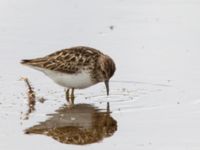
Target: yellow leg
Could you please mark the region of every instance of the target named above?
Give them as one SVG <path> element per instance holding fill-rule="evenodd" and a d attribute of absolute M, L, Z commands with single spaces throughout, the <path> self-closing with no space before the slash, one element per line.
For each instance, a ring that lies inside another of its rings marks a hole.
<path fill-rule="evenodd" d="M 73 105 L 74 103 L 75 96 L 74 95 L 74 88 L 70 89 L 67 89 L 66 92 L 66 99 L 69 104 L 69 105 Z"/>
<path fill-rule="evenodd" d="M 71 95 L 71 103 L 73 106 L 75 97 L 74 94 L 74 88 L 72 88 Z"/>

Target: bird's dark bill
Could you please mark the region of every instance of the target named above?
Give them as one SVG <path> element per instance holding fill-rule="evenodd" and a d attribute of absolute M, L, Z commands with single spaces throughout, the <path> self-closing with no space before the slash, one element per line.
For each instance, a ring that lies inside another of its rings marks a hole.
<path fill-rule="evenodd" d="M 107 95 L 109 95 L 109 80 L 107 80 L 106 82 L 105 80 L 106 92 L 107 90 Z"/>

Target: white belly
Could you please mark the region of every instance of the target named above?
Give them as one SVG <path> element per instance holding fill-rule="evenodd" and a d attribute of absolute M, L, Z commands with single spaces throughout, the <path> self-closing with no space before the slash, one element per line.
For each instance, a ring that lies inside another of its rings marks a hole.
<path fill-rule="evenodd" d="M 42 68 L 40 68 L 35 67 L 33 68 L 39 70 L 43 72 L 55 82 L 60 85 L 64 87 L 70 88 L 81 89 L 86 88 L 93 85 L 94 84 L 91 79 L 88 71 L 84 71 L 84 69 L 82 72 L 75 74 L 68 74 L 56 71 L 44 69 Z"/>

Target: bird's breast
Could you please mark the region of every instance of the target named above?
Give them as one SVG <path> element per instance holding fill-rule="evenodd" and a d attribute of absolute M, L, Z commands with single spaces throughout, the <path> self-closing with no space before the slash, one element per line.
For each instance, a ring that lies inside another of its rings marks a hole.
<path fill-rule="evenodd" d="M 90 73 L 89 71 L 85 70 L 80 71 L 79 73 L 73 74 L 69 74 L 56 71 L 50 70 L 44 70 L 43 72 L 58 84 L 64 87 L 70 88 L 81 89 L 86 88 L 94 84 L 94 83 L 91 78 Z"/>

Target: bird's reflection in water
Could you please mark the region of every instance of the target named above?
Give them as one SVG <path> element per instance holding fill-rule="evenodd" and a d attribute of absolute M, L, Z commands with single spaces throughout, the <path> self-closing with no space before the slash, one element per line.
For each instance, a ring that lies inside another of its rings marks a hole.
<path fill-rule="evenodd" d="M 75 105 L 71 108 L 70 108 L 65 105 L 57 110 L 54 114 L 49 114 L 50 118 L 47 120 L 25 130 L 26 135 L 27 134 L 41 134 L 49 136 L 58 141 L 62 143 L 69 144 L 74 144 L 81 145 L 93 143 L 101 141 L 103 138 L 112 136 L 117 129 L 117 121 L 111 117 L 109 109 L 109 102 L 107 105 L 107 109 L 103 110 L 101 110 L 89 104 L 79 104 Z"/>

